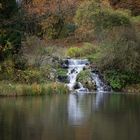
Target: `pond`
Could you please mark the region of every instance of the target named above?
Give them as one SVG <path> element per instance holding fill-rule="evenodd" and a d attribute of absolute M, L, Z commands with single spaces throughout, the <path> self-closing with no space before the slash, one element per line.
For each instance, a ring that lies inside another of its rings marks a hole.
<path fill-rule="evenodd" d="M 96 94 L 82 94 L 77 95 L 73 94 L 67 95 L 59 95 L 36 97 L 29 97 L 7 98 L 0 98 L 0 140 L 140 140 L 140 96 L 136 95 L 116 94 L 108 94 L 98 93 Z"/>

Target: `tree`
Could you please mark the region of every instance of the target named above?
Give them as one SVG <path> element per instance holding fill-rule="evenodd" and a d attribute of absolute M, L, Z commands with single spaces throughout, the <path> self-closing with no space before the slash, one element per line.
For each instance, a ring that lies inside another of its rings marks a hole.
<path fill-rule="evenodd" d="M 59 38 L 60 35 L 65 26 L 66 25 L 73 22 L 73 17 L 74 15 L 79 1 L 73 0 L 41 0 L 43 1 L 37 0 L 31 0 L 31 1 L 27 3 L 25 2 L 23 3 L 23 7 L 26 13 L 26 21 L 30 21 L 26 24 L 27 29 L 33 33 L 34 33 L 45 36 L 47 35 L 48 38 L 52 38 L 54 39 Z M 29 29 L 30 26 L 33 29 Z M 35 30 L 34 28 L 35 26 Z"/>
<path fill-rule="evenodd" d="M 0 13 L 0 17 L 1 21 L 3 19 L 11 18 L 11 16 L 12 16 L 16 13 L 17 9 L 17 5 L 16 0 L 1 0 L 0 5 L 1 3 Z"/>
<path fill-rule="evenodd" d="M 111 5 L 115 8 L 123 8 L 131 10 L 133 15 L 138 16 L 136 15 L 140 15 L 140 1 L 138 0 L 124 0 L 126 1 L 122 0 L 109 0 Z"/>
<path fill-rule="evenodd" d="M 20 21 L 18 15 L 18 6 L 16 2 L 16 0 L 1 0 L 0 18 L 0 51 L 0 60 L 2 61 L 6 59 L 8 58 L 6 57 L 10 57 L 14 58 L 19 52 L 21 47 L 21 34 Z"/>

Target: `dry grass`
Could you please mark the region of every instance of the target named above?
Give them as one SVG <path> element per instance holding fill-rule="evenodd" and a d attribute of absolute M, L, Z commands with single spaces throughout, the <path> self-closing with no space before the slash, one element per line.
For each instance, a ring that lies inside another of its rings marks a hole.
<path fill-rule="evenodd" d="M 69 93 L 67 86 L 61 83 L 58 83 L 54 82 L 56 83 L 44 84 L 36 84 L 36 83 L 31 85 L 23 84 L 11 84 L 1 83 L 0 86 L 0 96 L 32 96 L 45 95 L 50 94 L 48 95 L 57 94 L 65 94 Z"/>

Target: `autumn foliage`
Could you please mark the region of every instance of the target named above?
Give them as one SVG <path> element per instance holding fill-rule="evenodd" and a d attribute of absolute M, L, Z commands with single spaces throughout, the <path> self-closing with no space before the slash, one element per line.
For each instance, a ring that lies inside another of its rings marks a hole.
<path fill-rule="evenodd" d="M 115 8 L 123 8 L 131 10 L 133 15 L 140 15 L 140 0 L 109 0 L 111 5 Z"/>

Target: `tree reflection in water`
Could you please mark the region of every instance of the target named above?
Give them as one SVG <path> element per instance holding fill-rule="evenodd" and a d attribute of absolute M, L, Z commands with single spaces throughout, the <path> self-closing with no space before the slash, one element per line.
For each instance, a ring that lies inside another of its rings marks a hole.
<path fill-rule="evenodd" d="M 140 120 L 140 96 L 116 94 L 100 94 L 87 94 L 77 95 L 73 94 L 67 95 L 58 95 L 37 97 L 15 98 L 0 98 L 0 140 L 139 140 Z"/>

